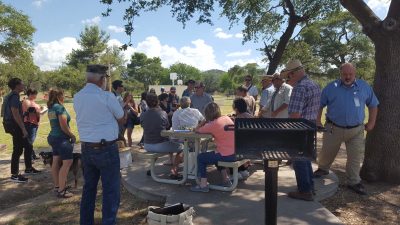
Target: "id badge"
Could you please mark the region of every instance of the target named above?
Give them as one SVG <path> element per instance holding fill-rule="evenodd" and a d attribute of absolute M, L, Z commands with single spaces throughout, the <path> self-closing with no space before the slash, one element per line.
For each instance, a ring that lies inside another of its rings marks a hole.
<path fill-rule="evenodd" d="M 355 108 L 356 107 L 360 107 L 360 102 L 358 97 L 354 97 Z"/>

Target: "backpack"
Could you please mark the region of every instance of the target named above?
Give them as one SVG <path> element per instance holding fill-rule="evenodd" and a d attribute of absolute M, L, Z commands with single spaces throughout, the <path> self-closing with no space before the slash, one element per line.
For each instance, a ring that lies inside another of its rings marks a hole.
<path fill-rule="evenodd" d="M 9 118 L 8 120 L 4 117 L 12 118 L 12 116 L 10 115 L 6 115 L 6 108 L 10 106 L 8 106 L 8 101 L 11 96 L 15 94 L 16 93 L 11 92 L 11 93 L 4 97 L 3 102 L 1 109 L 1 116 L 3 119 L 3 125 L 5 132 L 11 134 L 15 132 L 18 127 L 18 126 L 13 119 L 10 120 Z M 7 112 L 11 113 L 10 111 Z"/>

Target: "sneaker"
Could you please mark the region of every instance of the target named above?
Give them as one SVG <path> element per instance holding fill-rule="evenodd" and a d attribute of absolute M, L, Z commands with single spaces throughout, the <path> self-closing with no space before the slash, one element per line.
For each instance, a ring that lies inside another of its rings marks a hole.
<path fill-rule="evenodd" d="M 242 177 L 242 179 L 247 179 L 250 175 L 250 174 L 248 170 L 242 170 L 244 171 L 239 171 L 239 175 L 240 173 Z"/>
<path fill-rule="evenodd" d="M 33 168 L 27 169 L 25 169 L 25 174 L 38 174 L 42 172 L 38 170 L 36 170 L 36 169 L 32 167 Z"/>
<path fill-rule="evenodd" d="M 361 183 L 357 183 L 359 184 L 351 185 L 347 185 L 348 188 L 353 191 L 357 193 L 358 194 L 363 195 L 367 195 L 367 194 L 364 187 Z"/>
<path fill-rule="evenodd" d="M 28 178 L 26 178 L 23 176 L 19 174 L 20 175 L 11 175 L 11 178 L 10 178 L 13 182 L 20 183 L 26 183 L 28 180 Z"/>
<path fill-rule="evenodd" d="M 313 174 L 314 178 L 319 178 L 321 177 L 329 174 L 329 171 L 326 171 L 321 169 L 317 169 Z"/>
<path fill-rule="evenodd" d="M 226 180 L 228 181 L 223 182 L 220 184 L 218 185 L 220 186 L 227 187 L 231 187 L 233 185 L 231 180 Z"/>
<path fill-rule="evenodd" d="M 306 201 L 311 201 L 315 200 L 313 198 L 313 194 L 310 192 L 301 192 L 295 191 L 297 192 L 290 192 L 288 193 L 288 197 L 295 199 L 303 200 Z"/>
<path fill-rule="evenodd" d="M 192 186 L 190 189 L 190 191 L 197 192 L 201 192 L 205 193 L 209 192 L 209 186 L 207 185 L 206 187 L 202 187 L 199 185 L 194 185 L 196 186 Z"/>

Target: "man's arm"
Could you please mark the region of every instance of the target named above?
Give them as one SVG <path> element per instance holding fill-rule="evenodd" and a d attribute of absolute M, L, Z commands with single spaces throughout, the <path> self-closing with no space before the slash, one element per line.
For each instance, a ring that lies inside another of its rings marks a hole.
<path fill-rule="evenodd" d="M 274 117 L 275 117 L 281 112 L 288 108 L 288 104 L 284 103 L 280 106 L 280 107 L 273 112 L 272 112 L 271 116 Z"/>
<path fill-rule="evenodd" d="M 323 126 L 321 121 L 323 109 L 322 106 L 319 110 L 316 121 L 316 125 L 322 127 Z"/>
<path fill-rule="evenodd" d="M 294 112 L 290 114 L 289 117 L 290 118 L 296 118 L 294 119 L 298 118 L 301 118 L 301 114 L 298 112 Z"/>
<path fill-rule="evenodd" d="M 23 121 L 19 112 L 18 108 L 12 107 L 11 108 L 12 115 L 15 121 L 22 131 L 24 139 L 25 138 L 27 137 L 27 132 L 23 123 Z"/>
<path fill-rule="evenodd" d="M 367 124 L 365 124 L 365 129 L 366 131 L 370 131 L 374 128 L 375 124 L 378 111 L 378 107 L 370 107 L 368 108 L 369 114 L 369 116 Z"/>

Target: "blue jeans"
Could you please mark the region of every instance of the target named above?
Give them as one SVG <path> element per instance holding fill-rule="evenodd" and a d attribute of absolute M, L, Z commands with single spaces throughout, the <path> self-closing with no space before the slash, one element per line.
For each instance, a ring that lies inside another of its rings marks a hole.
<path fill-rule="evenodd" d="M 296 177 L 297 185 L 299 192 L 310 192 L 314 190 L 313 172 L 310 159 L 305 158 L 294 158 L 292 162 L 293 162 L 293 168 L 295 172 Z"/>
<path fill-rule="evenodd" d="M 199 154 L 197 158 L 198 164 L 198 176 L 200 176 L 202 178 L 207 178 L 207 165 L 215 164 L 219 161 L 221 161 L 232 162 L 236 160 L 236 156 L 234 155 L 227 156 L 223 156 L 219 153 L 211 152 L 206 152 Z"/>
<path fill-rule="evenodd" d="M 83 143 L 82 146 L 82 160 L 84 179 L 84 185 L 82 195 L 80 213 L 80 225 L 94 225 L 94 216 L 95 202 L 97 191 L 97 187 L 100 176 L 101 178 L 103 192 L 102 207 L 102 225 L 113 225 L 117 223 L 116 218 L 120 202 L 120 160 L 117 143 L 98 149 L 96 149 L 89 147 Z"/>
<path fill-rule="evenodd" d="M 30 123 L 26 123 L 24 124 L 28 134 L 27 140 L 28 138 L 29 143 L 33 145 L 34 142 L 36 138 L 38 127 L 38 125 L 32 124 Z"/>
<path fill-rule="evenodd" d="M 144 143 L 144 149 L 149 152 L 162 153 L 170 153 L 175 152 L 177 153 L 183 151 L 183 145 L 177 142 L 167 141 L 163 142 L 154 144 L 150 144 Z"/>

